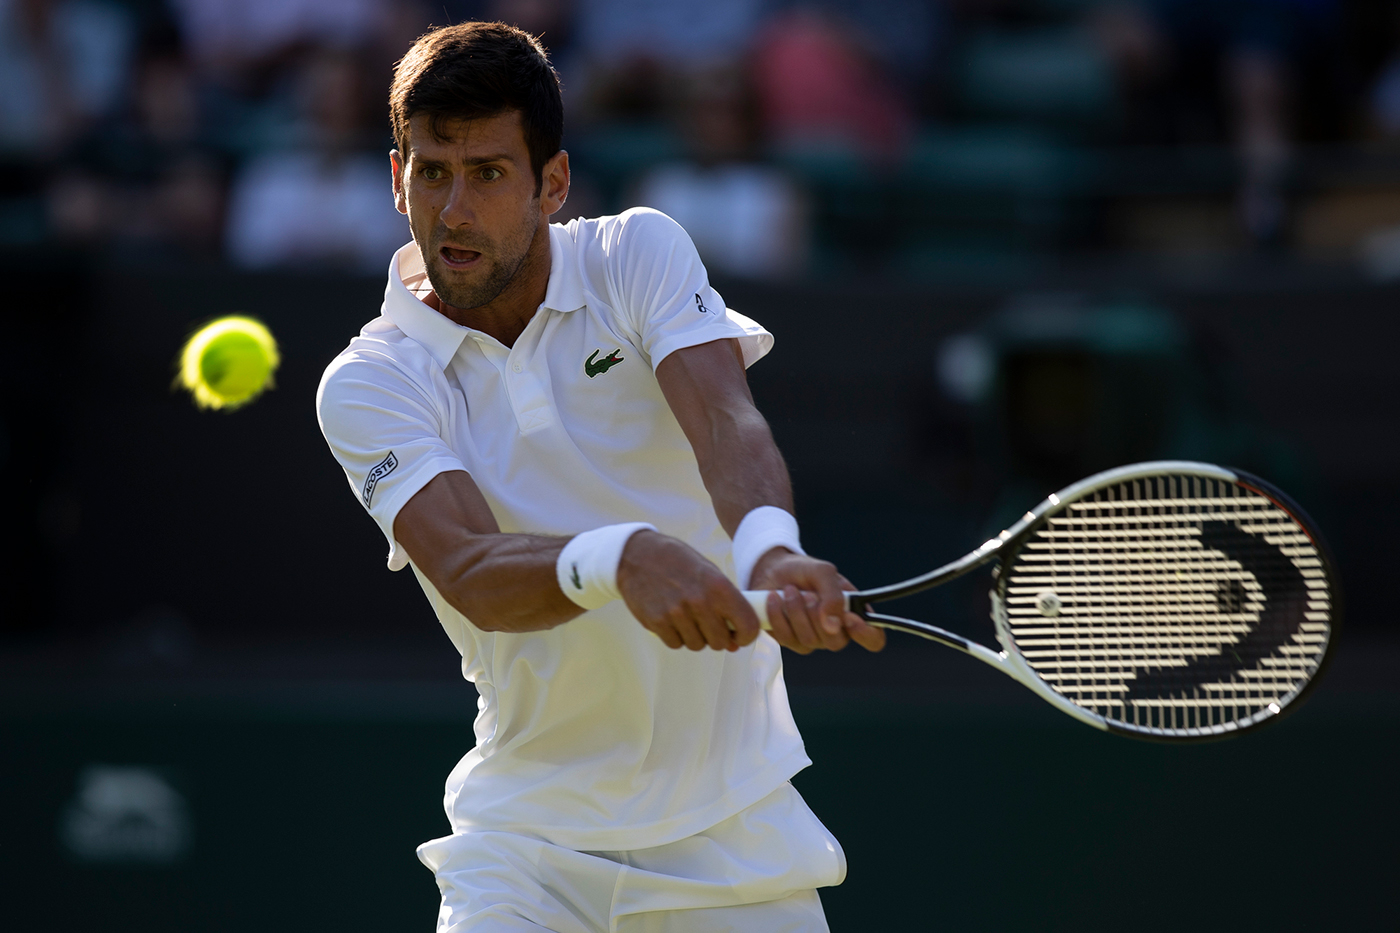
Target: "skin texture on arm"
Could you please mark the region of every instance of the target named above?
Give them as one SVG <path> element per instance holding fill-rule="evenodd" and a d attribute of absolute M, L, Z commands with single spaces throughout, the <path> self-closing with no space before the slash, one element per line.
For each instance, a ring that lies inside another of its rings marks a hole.
<path fill-rule="evenodd" d="M 678 350 L 666 357 L 657 368 L 658 383 L 697 456 L 700 471 L 722 526 L 732 536 L 745 515 L 755 507 L 770 505 L 794 511 L 788 472 L 766 422 L 752 402 L 738 342 L 731 338 Z M 764 555 L 755 566 L 749 587 L 776 591 L 769 599 L 769 617 L 773 636 L 784 646 L 804 654 L 819 647 L 837 651 L 853 640 L 870 650 L 880 650 L 885 642 L 885 633 L 845 610 L 842 591 L 856 589 L 828 562 L 776 548 Z"/>
<path fill-rule="evenodd" d="M 410 499 L 394 520 L 394 535 L 416 565 L 448 603 L 483 631 L 524 632 L 547 630 L 581 615 L 583 610 L 559 590 L 555 567 L 568 538 L 549 536 L 501 533 L 487 501 L 468 472 L 454 471 L 439 474 Z M 655 532 L 641 531 L 629 538 L 618 574 L 619 589 L 636 619 L 671 648 L 734 650 L 758 637 L 758 622 L 747 603 L 715 566 L 683 542 Z"/>
<path fill-rule="evenodd" d="M 458 471 L 440 473 L 409 500 L 394 520 L 394 535 L 413 561 L 449 603 L 482 630 L 523 632 L 549 629 L 584 612 L 559 589 L 554 566 L 568 538 L 502 533 L 485 499 L 469 473 Z"/>
<path fill-rule="evenodd" d="M 720 523 L 731 537 L 748 511 L 760 504 L 774 505 L 792 512 L 793 504 L 787 468 L 773 440 L 768 424 L 754 405 L 744 373 L 742 353 L 736 340 L 722 340 L 677 350 L 663 360 L 655 373 L 664 396 L 691 444 Z"/>

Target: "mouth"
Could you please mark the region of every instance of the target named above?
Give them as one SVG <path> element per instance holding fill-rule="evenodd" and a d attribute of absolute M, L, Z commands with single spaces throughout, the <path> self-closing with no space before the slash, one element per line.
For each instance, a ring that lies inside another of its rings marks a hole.
<path fill-rule="evenodd" d="M 481 257 L 480 251 L 444 246 L 439 251 L 440 256 L 447 267 L 455 269 L 462 269 L 471 268 Z"/>

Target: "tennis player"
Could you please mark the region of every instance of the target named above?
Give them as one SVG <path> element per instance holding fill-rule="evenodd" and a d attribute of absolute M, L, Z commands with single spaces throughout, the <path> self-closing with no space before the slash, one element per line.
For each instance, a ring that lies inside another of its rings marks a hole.
<path fill-rule="evenodd" d="M 327 369 L 317 398 L 321 427 L 354 492 L 389 540 L 389 568 L 412 567 L 480 695 L 475 744 L 447 779 L 445 805 L 453 832 L 418 849 L 443 892 L 438 931 L 826 931 L 817 888 L 842 882 L 846 866 L 840 847 L 788 782 L 809 761 L 788 707 L 778 645 L 803 653 L 856 643 L 878 651 L 884 635 L 844 609 L 841 590 L 852 588 L 831 564 L 803 554 L 784 463 L 747 389 L 744 370 L 773 346 L 768 331 L 724 306 L 683 229 L 651 209 L 551 226 L 570 189 L 559 81 L 536 39 L 502 24 L 464 23 L 422 36 L 397 67 L 391 94 L 393 192 L 415 237 L 391 261 L 383 310 Z M 770 590 L 771 638 L 735 585 Z"/>

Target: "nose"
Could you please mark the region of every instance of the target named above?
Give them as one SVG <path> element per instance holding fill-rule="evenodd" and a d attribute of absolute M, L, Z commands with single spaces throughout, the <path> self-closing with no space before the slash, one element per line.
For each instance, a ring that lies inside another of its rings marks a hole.
<path fill-rule="evenodd" d="M 447 201 L 440 214 L 440 221 L 449 228 L 457 228 L 474 225 L 475 214 L 472 202 L 472 190 L 466 179 L 459 174 L 453 178 Z"/>

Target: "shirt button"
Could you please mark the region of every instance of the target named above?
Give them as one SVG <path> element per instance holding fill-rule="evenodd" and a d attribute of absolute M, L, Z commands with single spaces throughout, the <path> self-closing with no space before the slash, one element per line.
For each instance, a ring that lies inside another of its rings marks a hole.
<path fill-rule="evenodd" d="M 514 372 L 519 373 L 522 371 L 522 366 L 520 362 L 515 362 L 512 367 Z"/>

